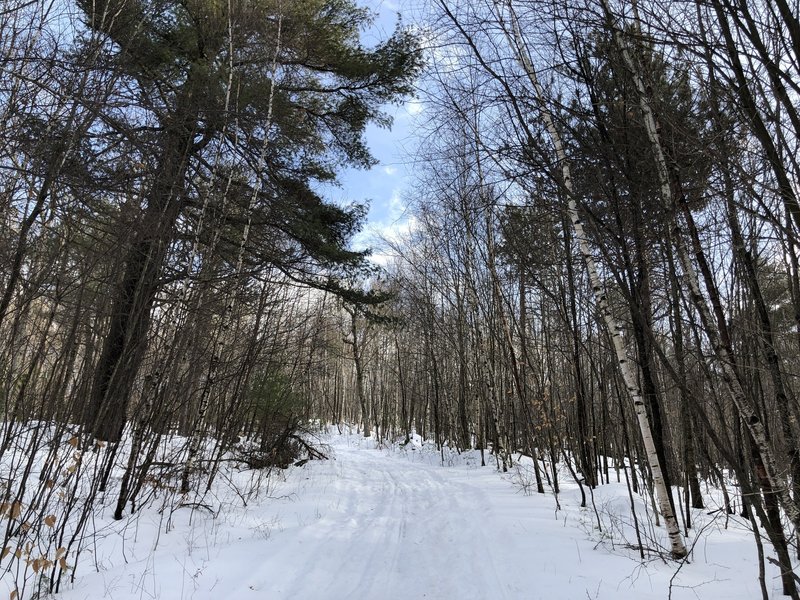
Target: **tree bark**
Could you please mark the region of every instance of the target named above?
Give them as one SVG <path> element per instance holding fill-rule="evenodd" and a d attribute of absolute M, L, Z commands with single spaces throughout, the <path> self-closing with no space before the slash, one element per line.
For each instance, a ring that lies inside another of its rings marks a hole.
<path fill-rule="evenodd" d="M 173 239 L 175 224 L 182 207 L 185 178 L 197 123 L 197 112 L 193 95 L 193 78 L 190 72 L 174 112 L 167 118 L 158 148 L 161 156 L 160 163 L 154 173 L 144 212 L 125 260 L 124 273 L 114 292 L 110 325 L 96 369 L 90 398 L 84 414 L 85 428 L 100 440 L 119 441 L 124 428 L 133 385 L 145 348 L 151 310 L 159 288 L 159 279 L 168 248 Z"/>
<path fill-rule="evenodd" d="M 679 525 L 672 509 L 646 411 L 645 403 L 625 348 L 623 337 L 623 329 L 616 321 L 611 310 L 599 276 L 579 214 L 576 201 L 574 197 L 571 170 L 561 138 L 551 113 L 547 107 L 544 92 L 525 48 L 518 22 L 512 8 L 512 33 L 505 32 L 534 89 L 546 127 L 554 145 L 562 176 L 562 183 L 568 197 L 568 212 L 590 279 L 590 284 L 616 355 L 618 365 L 628 393 L 632 401 L 653 478 L 655 490 L 668 533 L 673 557 L 681 558 L 687 555 Z"/>

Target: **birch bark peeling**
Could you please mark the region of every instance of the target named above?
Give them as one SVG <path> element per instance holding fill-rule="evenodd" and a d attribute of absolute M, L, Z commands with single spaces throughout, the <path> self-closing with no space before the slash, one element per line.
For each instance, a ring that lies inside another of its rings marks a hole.
<path fill-rule="evenodd" d="M 588 272 L 593 293 L 614 349 L 624 383 L 633 405 L 652 475 L 659 508 L 662 514 L 670 542 L 672 556 L 677 559 L 685 557 L 687 553 L 678 522 L 673 512 L 654 441 L 642 394 L 624 344 L 622 333 L 624 329 L 615 319 L 605 294 L 580 216 L 575 198 L 570 164 L 567 158 L 562 139 L 550 110 L 547 106 L 544 91 L 526 49 L 515 12 L 509 1 L 508 6 L 511 17 L 511 34 L 504 28 L 507 38 L 534 90 L 544 123 L 554 147 L 561 170 L 562 182 L 568 198 L 568 213 Z"/>
<path fill-rule="evenodd" d="M 665 213 L 673 215 L 673 239 L 685 282 L 690 291 L 691 299 L 697 310 L 716 357 L 722 368 L 723 380 L 733 402 L 747 426 L 764 464 L 767 479 L 787 516 L 796 529 L 800 531 L 800 510 L 791 496 L 789 483 L 776 466 L 774 454 L 769 444 L 765 428 L 752 402 L 745 392 L 735 369 L 735 361 L 732 351 L 723 340 L 719 328 L 715 323 L 700 286 L 700 281 L 690 257 L 678 219 L 677 203 L 671 188 L 668 163 L 662 147 L 655 116 L 648 99 L 646 87 L 639 68 L 630 53 L 619 27 L 613 27 L 613 15 L 607 0 L 600 0 L 616 45 L 632 77 L 637 93 L 645 127 L 656 165 L 659 181 L 660 199 Z"/>

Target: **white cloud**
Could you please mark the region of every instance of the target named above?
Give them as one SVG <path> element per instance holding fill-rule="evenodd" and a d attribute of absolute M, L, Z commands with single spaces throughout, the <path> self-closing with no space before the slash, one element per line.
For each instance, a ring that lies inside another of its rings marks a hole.
<path fill-rule="evenodd" d="M 394 188 L 389 201 L 389 206 L 391 213 L 391 220 L 397 220 L 403 218 L 406 208 L 405 202 L 402 199 L 400 189 Z"/>
<path fill-rule="evenodd" d="M 373 248 L 373 253 L 370 257 L 371 261 L 380 266 L 385 267 L 391 263 L 393 259 L 398 258 L 394 247 L 402 246 L 403 242 L 407 240 L 417 225 L 416 221 L 413 216 L 405 216 L 400 219 L 393 222 L 377 224 L 369 228 L 368 237 L 370 241 L 369 245 Z"/>
<path fill-rule="evenodd" d="M 383 166 L 383 172 L 387 175 L 391 176 L 396 174 L 397 173 L 397 169 L 395 167 L 386 165 L 388 166 Z"/>
<path fill-rule="evenodd" d="M 384 217 L 379 221 L 372 221 L 354 240 L 354 247 L 359 248 L 371 247 L 374 253 L 370 256 L 370 261 L 385 268 L 396 256 L 394 247 L 401 246 L 409 237 L 417 225 L 416 219 L 407 213 L 407 206 L 402 196 L 402 188 L 394 188 L 386 205 L 388 209 Z"/>
<path fill-rule="evenodd" d="M 405 109 L 408 114 L 414 116 L 420 114 L 424 109 L 423 103 L 417 98 L 415 98 L 405 104 Z"/>

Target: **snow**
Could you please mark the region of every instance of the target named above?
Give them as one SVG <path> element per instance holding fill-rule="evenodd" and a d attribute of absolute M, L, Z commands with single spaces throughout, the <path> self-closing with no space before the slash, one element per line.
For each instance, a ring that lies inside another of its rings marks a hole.
<path fill-rule="evenodd" d="M 577 485 L 563 478 L 558 511 L 553 493 L 527 495 L 520 484 L 527 476 L 524 464 L 503 475 L 487 451 L 487 467 L 481 467 L 478 452 L 443 455 L 417 438 L 410 444 L 381 447 L 354 432 L 326 436 L 331 461 L 313 461 L 270 477 L 269 486 L 243 505 L 256 472 L 231 470 L 201 506 L 175 506 L 170 510 L 144 509 L 124 521 L 113 521 L 107 508 L 97 513 L 97 539 L 81 560 L 75 582 L 57 596 L 65 600 L 128 599 L 294 599 L 311 600 L 374 599 L 596 599 L 610 598 L 665 599 L 760 598 L 756 548 L 745 521 L 732 517 L 726 530 L 723 512 L 695 511 L 700 526 L 687 541 L 694 547 L 690 560 L 682 564 L 652 556 L 644 561 L 627 544 L 634 540 L 626 483 L 599 486 L 594 495 L 604 531 L 598 531 L 594 511 L 580 508 Z M 637 508 L 644 535 L 657 538 L 664 533 L 644 523 L 646 504 L 639 498 Z M 776 569 L 767 565 L 767 585 L 773 598 L 781 598 Z M 2 581 L 0 599 L 8 588 L 12 581 Z"/>

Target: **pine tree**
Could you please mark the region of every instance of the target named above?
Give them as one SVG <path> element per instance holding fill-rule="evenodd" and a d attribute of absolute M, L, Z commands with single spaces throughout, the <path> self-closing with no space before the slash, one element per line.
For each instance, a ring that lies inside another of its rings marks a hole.
<path fill-rule="evenodd" d="M 400 29 L 377 49 L 365 49 L 358 40 L 359 30 L 369 21 L 369 14 L 349 0 L 310 0 L 298 3 L 278 0 L 211 1 L 81 0 L 87 26 L 107 36 L 105 64 L 124 73 L 117 100 L 128 103 L 128 110 L 107 115 L 104 144 L 127 150 L 139 165 L 140 197 L 128 202 L 135 215 L 133 227 L 120 242 L 125 248 L 121 277 L 111 292 L 109 323 L 83 422 L 100 439 L 118 440 L 125 425 L 127 408 L 145 344 L 150 315 L 181 220 L 196 218 L 212 203 L 229 229 L 253 226 L 252 261 L 269 262 L 299 278 L 312 279 L 322 269 L 359 268 L 364 256 L 345 249 L 363 214 L 358 207 L 342 208 L 326 203 L 314 190 L 314 182 L 331 180 L 339 164 L 369 165 L 372 161 L 362 136 L 368 122 L 388 123 L 379 107 L 406 94 L 420 60 L 413 35 Z M 218 236 L 223 255 L 225 235 Z"/>

